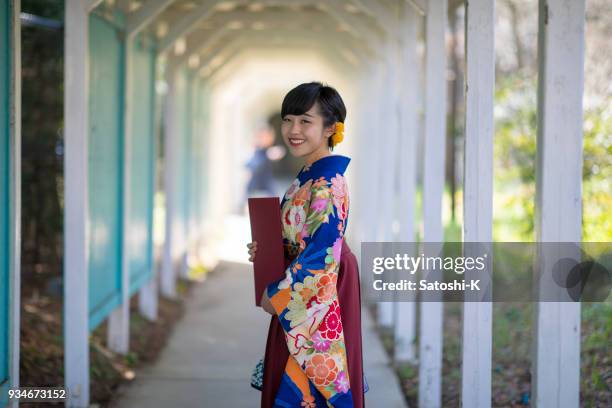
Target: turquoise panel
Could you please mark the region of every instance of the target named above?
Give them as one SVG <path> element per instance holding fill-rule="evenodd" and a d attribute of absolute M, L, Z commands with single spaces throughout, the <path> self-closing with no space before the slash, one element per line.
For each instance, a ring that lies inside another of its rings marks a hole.
<path fill-rule="evenodd" d="M 11 24 L 10 17 L 11 13 L 9 2 L 0 2 L 0 202 L 4 204 L 0 205 L 0 393 L 0 407 L 4 407 L 7 402 L 7 391 L 9 384 L 9 343 L 10 329 L 9 314 L 10 262 L 9 257 L 11 245 L 10 243 L 11 231 L 9 211 L 12 200 L 10 192 L 10 129 L 9 125 L 10 105 L 9 99 L 11 74 L 10 70 L 11 64 L 10 30 Z"/>
<path fill-rule="evenodd" d="M 153 267 L 152 257 L 153 239 L 152 232 L 155 162 L 156 153 L 155 148 L 154 110 L 155 106 L 155 65 L 156 61 L 154 44 L 139 36 L 135 39 L 131 58 L 133 63 L 132 112 L 132 147 L 130 163 L 131 169 L 130 176 L 131 180 L 130 195 L 130 224 L 129 265 L 130 284 L 129 289 L 130 296 L 152 277 Z"/>
<path fill-rule="evenodd" d="M 123 126 L 122 114 L 124 109 L 123 92 L 124 47 L 115 24 L 107 21 L 96 15 L 90 15 L 89 57 L 90 73 L 89 119 L 90 123 L 89 144 L 89 211 L 90 215 L 89 236 L 89 323 L 91 331 L 116 307 L 121 303 L 121 267 L 122 229 L 121 225 L 122 203 L 122 142 Z"/>

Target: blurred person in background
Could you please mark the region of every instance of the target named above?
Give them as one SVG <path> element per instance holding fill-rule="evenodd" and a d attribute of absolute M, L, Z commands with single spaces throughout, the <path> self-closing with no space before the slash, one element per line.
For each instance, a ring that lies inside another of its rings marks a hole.
<path fill-rule="evenodd" d="M 272 162 L 280 160 L 285 156 L 286 152 L 285 148 L 281 146 L 274 146 L 275 136 L 275 132 L 273 127 L 268 122 L 259 126 L 255 134 L 255 150 L 253 154 L 246 164 L 247 169 L 250 171 L 250 178 L 246 187 L 246 195 L 243 201 L 243 208 L 246 203 L 248 197 L 263 196 L 276 196 L 277 194 L 275 187 L 274 178 L 272 167 Z"/>

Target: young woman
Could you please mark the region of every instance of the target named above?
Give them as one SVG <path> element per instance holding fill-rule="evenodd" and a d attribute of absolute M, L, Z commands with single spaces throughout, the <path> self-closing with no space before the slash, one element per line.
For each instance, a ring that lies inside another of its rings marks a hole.
<path fill-rule="evenodd" d="M 342 141 L 346 108 L 337 90 L 317 82 L 300 84 L 286 95 L 282 104 L 282 137 L 291 154 L 302 159 L 305 164 L 287 191 L 281 203 L 283 238 L 287 266 L 284 278 L 269 285 L 263 294 L 261 303 L 264 310 L 272 315 L 263 365 L 262 408 L 278 407 L 363 407 L 363 383 L 359 278 L 356 259 L 344 242 L 349 210 L 349 199 L 344 173 L 350 161 L 348 157 L 330 154 L 333 147 Z M 248 244 L 251 262 L 256 257 L 257 242 Z"/>

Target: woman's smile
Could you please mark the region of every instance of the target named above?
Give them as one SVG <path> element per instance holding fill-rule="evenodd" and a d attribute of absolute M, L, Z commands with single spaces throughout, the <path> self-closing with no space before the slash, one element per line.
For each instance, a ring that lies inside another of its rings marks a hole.
<path fill-rule="evenodd" d="M 302 145 L 305 141 L 305 139 L 295 138 L 289 138 L 290 145 L 294 147 L 296 147 Z"/>

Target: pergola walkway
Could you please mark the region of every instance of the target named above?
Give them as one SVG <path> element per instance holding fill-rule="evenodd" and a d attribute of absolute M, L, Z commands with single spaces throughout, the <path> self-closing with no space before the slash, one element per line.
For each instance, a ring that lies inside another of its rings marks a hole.
<path fill-rule="evenodd" d="M 134 382 L 120 389 L 113 408 L 154 407 L 214 407 L 251 408 L 259 405 L 260 393 L 249 385 L 251 370 L 264 351 L 269 319 L 268 314 L 253 306 L 251 267 L 243 264 L 227 262 L 222 262 L 208 277 L 205 282 L 196 286 L 186 305 L 186 314 L 179 323 L 157 363 L 145 370 L 137 373 Z M 398 382 L 390 367 L 381 343 L 374 330 L 372 321 L 367 311 L 363 309 L 363 323 L 365 372 L 370 388 L 366 396 L 366 405 L 393 408 L 405 407 Z"/>
<path fill-rule="evenodd" d="M 250 131 L 259 120 L 274 115 L 285 92 L 299 82 L 320 78 L 336 86 L 352 108 L 347 124 L 351 135 L 338 152 L 354 158 L 350 177 L 353 249 L 362 241 L 413 242 L 419 227 L 423 242 L 444 242 L 442 211 L 446 164 L 448 67 L 446 46 L 448 9 L 465 7 L 465 56 L 462 242 L 492 242 L 494 185 L 495 1 L 486 0 L 263 0 L 65 0 L 64 36 L 64 177 L 63 284 L 64 376 L 68 407 L 87 408 L 90 404 L 89 334 L 104 321 L 108 322 L 108 348 L 121 354 L 129 353 L 130 298 L 138 291 L 140 312 L 150 320 L 156 320 L 158 296 L 175 297 L 177 276 L 186 276 L 188 260 L 215 242 L 222 220 L 238 203 L 243 192 L 242 156 L 248 153 Z M 536 242 L 581 242 L 585 0 L 538 0 L 537 136 L 534 224 Z M 263 349 L 266 316 L 251 307 L 251 279 L 240 279 L 241 268 L 230 268 L 200 288 L 162 360 L 129 391 L 126 401 L 140 393 L 142 400 L 128 406 L 180 405 L 178 397 L 199 394 L 211 399 L 220 394 L 249 398 L 248 373 Z M 0 57 L 0 163 L 5 170 L 0 180 L 0 268 L 0 396 L 19 386 L 21 199 L 20 0 L 0 1 Z M 580 302 L 535 302 L 531 360 L 532 405 L 545 408 L 577 408 L 580 403 Z M 395 362 L 418 360 L 420 408 L 441 408 L 444 310 L 441 302 L 378 302 L 378 323 L 393 330 Z M 468 302 L 463 307 L 461 365 L 461 405 L 466 407 L 491 408 L 493 302 Z M 379 375 L 382 357 L 366 370 L 379 406 L 393 407 L 379 398 L 392 397 L 377 381 L 394 381 L 390 372 Z M 159 283 L 155 273 L 153 247 L 156 233 L 164 235 Z M 153 223 L 156 194 L 163 196 L 163 229 Z M 542 270 L 557 260 L 539 256 L 536 266 Z M 420 184 L 422 217 L 414 217 Z M 375 345 L 366 348 L 368 360 L 379 354 Z M 534 289 L 554 279 L 542 275 Z M 239 406 L 225 400 L 222 406 Z M 0 397 L 0 408 L 9 404 Z"/>

